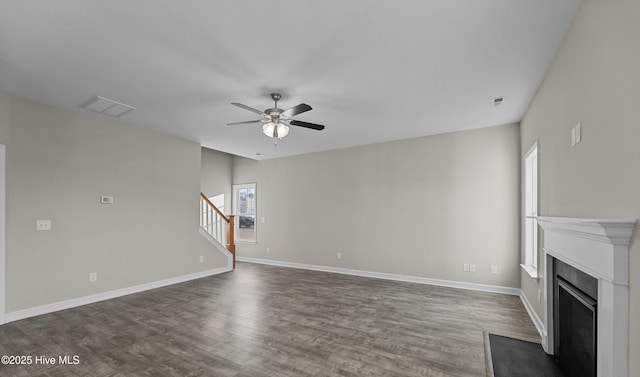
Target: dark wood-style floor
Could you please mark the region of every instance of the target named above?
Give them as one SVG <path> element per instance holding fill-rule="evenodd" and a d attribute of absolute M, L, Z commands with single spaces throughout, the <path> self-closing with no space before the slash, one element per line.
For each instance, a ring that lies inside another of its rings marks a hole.
<path fill-rule="evenodd" d="M 0 355 L 23 355 L 53 357 L 78 355 L 79 364 L 72 365 L 30 365 L 24 366 L 0 365 L 0 376 L 204 376 L 266 377 L 281 376 L 485 376 L 483 331 L 526 339 L 536 339 L 537 333 L 518 297 L 424 285 L 244 263 L 239 263 L 236 271 L 11 323 L 0 327 Z"/>

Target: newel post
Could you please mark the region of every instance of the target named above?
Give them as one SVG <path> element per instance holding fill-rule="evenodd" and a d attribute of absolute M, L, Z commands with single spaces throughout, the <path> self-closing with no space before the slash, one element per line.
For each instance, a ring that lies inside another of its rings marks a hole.
<path fill-rule="evenodd" d="M 235 226 L 234 221 L 234 215 L 228 215 L 228 219 L 229 219 L 227 227 L 226 240 L 226 247 L 229 252 L 233 255 L 233 269 L 237 268 L 236 267 L 236 258 L 234 238 L 234 230 Z"/>

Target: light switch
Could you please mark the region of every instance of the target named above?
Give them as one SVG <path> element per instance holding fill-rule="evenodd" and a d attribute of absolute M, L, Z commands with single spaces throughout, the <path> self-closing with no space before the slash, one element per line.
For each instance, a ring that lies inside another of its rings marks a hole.
<path fill-rule="evenodd" d="M 101 196 L 100 199 L 100 203 L 103 204 L 113 204 L 114 202 L 114 198 L 111 196 Z"/>
<path fill-rule="evenodd" d="M 581 140 L 581 123 L 579 123 L 571 129 L 571 145 L 572 147 L 579 143 Z"/>

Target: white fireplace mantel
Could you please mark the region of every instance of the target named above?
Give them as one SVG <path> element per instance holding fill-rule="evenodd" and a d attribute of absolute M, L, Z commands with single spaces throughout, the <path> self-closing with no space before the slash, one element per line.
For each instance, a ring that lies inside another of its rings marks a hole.
<path fill-rule="evenodd" d="M 555 217 L 537 217 L 538 223 L 544 229 L 545 299 L 545 326 L 547 330 L 543 337 L 543 347 L 547 353 L 554 354 L 553 291 L 553 257 L 581 270 L 598 279 L 597 336 L 597 376 L 628 377 L 628 338 L 629 268 L 629 244 L 637 219 L 594 219 Z"/>

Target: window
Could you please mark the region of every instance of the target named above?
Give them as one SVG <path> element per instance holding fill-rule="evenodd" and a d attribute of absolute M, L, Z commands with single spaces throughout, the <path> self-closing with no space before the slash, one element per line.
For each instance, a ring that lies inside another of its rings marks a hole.
<path fill-rule="evenodd" d="M 537 141 L 524 157 L 524 248 L 524 260 L 521 266 L 532 278 L 538 278 L 538 224 L 537 220 L 538 212 L 538 184 Z"/>
<path fill-rule="evenodd" d="M 250 184 L 241 184 L 233 186 L 234 195 L 233 198 L 233 206 L 235 217 L 235 242 L 256 243 L 256 186 L 255 182 Z"/>
<path fill-rule="evenodd" d="M 224 194 L 220 194 L 212 197 L 209 197 L 209 199 L 222 213 L 226 213 L 224 211 L 224 202 L 225 196 Z"/>

